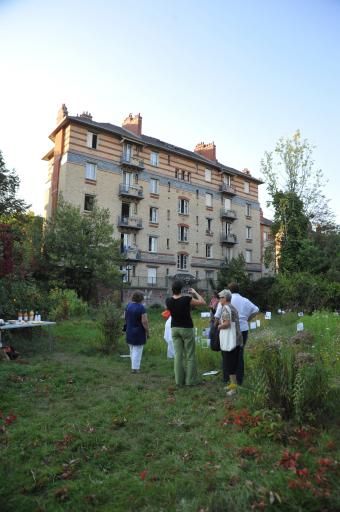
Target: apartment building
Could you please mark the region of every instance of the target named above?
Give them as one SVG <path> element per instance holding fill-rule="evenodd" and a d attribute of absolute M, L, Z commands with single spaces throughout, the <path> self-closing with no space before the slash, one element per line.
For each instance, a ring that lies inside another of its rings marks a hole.
<path fill-rule="evenodd" d="M 275 252 L 275 246 L 273 237 L 272 232 L 272 228 L 273 222 L 269 219 L 265 218 L 263 215 L 262 209 L 260 209 L 260 220 L 261 238 L 262 244 L 261 242 L 262 252 L 261 258 L 262 266 L 262 277 L 266 277 L 271 276 L 275 274 L 275 260 L 266 268 L 265 261 L 265 253 L 267 248 L 271 248 Z"/>
<path fill-rule="evenodd" d="M 241 253 L 245 256 L 248 271 L 252 278 L 260 277 L 262 272 L 262 244 L 258 187 L 262 182 L 251 175 L 249 170 L 240 171 L 219 162 L 216 157 L 216 147 L 214 143 L 200 143 L 191 151 L 143 134 L 141 115 L 128 115 L 121 127 L 105 122 L 96 122 L 88 112 L 71 117 L 64 104 L 58 113 L 57 126 L 49 137 L 55 146 L 43 157 L 49 163 L 48 188 L 45 211 L 47 217 L 51 216 L 58 203 L 58 197 L 61 192 L 65 200 L 79 206 L 84 213 L 92 209 L 95 199 L 98 205 L 109 209 L 115 230 L 115 237 L 119 239 L 124 263 L 122 267 L 123 280 L 133 288 L 143 289 L 152 301 L 163 301 L 171 282 L 171 278 L 182 277 L 189 281 L 197 281 L 197 286 L 203 290 L 208 288 L 210 280 L 215 278 L 222 263 Z"/>

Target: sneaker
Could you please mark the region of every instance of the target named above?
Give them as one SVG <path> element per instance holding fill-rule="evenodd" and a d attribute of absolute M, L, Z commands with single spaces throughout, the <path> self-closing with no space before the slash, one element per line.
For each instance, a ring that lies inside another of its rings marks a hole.
<path fill-rule="evenodd" d="M 133 370 L 132 368 L 131 373 L 135 374 L 140 372 L 140 370 L 134 369 Z"/>
<path fill-rule="evenodd" d="M 232 396 L 236 394 L 236 389 L 230 389 L 227 393 L 226 392 L 227 396 Z"/>

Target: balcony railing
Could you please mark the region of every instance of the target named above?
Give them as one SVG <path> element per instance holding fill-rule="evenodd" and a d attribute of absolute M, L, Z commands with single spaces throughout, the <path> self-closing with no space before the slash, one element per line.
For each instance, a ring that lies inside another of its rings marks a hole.
<path fill-rule="evenodd" d="M 141 254 L 140 250 L 136 247 L 126 247 L 128 248 L 124 248 L 121 253 L 122 257 L 128 260 L 140 260 L 141 258 Z"/>
<path fill-rule="evenodd" d="M 148 289 L 149 288 L 161 288 L 166 289 L 170 286 L 170 282 L 169 278 L 165 277 L 158 277 L 154 278 L 143 276 L 130 276 L 132 277 L 127 277 L 123 280 L 123 284 L 132 288 Z"/>
<path fill-rule="evenodd" d="M 143 170 L 145 166 L 144 165 L 144 160 L 139 158 L 133 157 L 129 155 L 125 154 L 124 153 L 121 157 L 120 161 L 122 165 L 128 166 L 138 170 Z"/>
<path fill-rule="evenodd" d="M 227 218 L 231 220 L 236 220 L 237 216 L 236 217 L 236 212 L 233 210 L 222 208 L 221 207 L 220 214 L 221 218 Z"/>
<path fill-rule="evenodd" d="M 119 195 L 122 196 L 131 197 L 141 199 L 144 197 L 143 194 L 143 187 L 141 186 L 136 185 L 120 184 L 119 187 Z"/>
<path fill-rule="evenodd" d="M 176 261 L 174 255 L 171 255 L 155 253 L 145 251 L 141 251 L 141 260 L 146 263 L 160 263 L 172 265 L 175 265 Z"/>
<path fill-rule="evenodd" d="M 236 193 L 235 188 L 231 186 L 224 183 L 222 183 L 219 188 L 222 193 L 230 194 L 231 195 L 235 195 Z"/>
<path fill-rule="evenodd" d="M 119 216 L 118 219 L 118 226 L 121 227 L 136 229 L 143 229 L 143 222 L 142 218 L 135 217 L 131 216 Z"/>
<path fill-rule="evenodd" d="M 236 244 L 237 242 L 237 238 L 235 234 L 221 234 L 220 237 L 220 241 L 221 243 L 230 244 Z"/>

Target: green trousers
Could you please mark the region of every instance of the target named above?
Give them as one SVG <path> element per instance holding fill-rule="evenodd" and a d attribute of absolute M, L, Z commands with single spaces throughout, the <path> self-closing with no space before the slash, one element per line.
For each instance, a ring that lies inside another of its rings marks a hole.
<path fill-rule="evenodd" d="M 175 351 L 174 365 L 175 381 L 178 386 L 188 385 L 186 386 L 195 385 L 198 383 L 197 365 L 195 351 L 195 345 L 194 328 L 186 328 L 174 327 L 171 329 L 172 333 L 172 337 Z"/>

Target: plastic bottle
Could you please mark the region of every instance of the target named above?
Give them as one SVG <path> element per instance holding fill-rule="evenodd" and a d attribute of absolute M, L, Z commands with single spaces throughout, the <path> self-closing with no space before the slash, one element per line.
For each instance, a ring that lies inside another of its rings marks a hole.
<path fill-rule="evenodd" d="M 28 322 L 28 314 L 27 310 L 25 310 L 23 316 L 23 320 L 26 322 Z"/>
<path fill-rule="evenodd" d="M 18 315 L 18 320 L 20 323 L 23 319 L 23 314 L 21 310 L 19 310 Z"/>
<path fill-rule="evenodd" d="M 31 323 L 34 319 L 34 311 L 31 309 L 29 313 L 29 320 Z"/>

